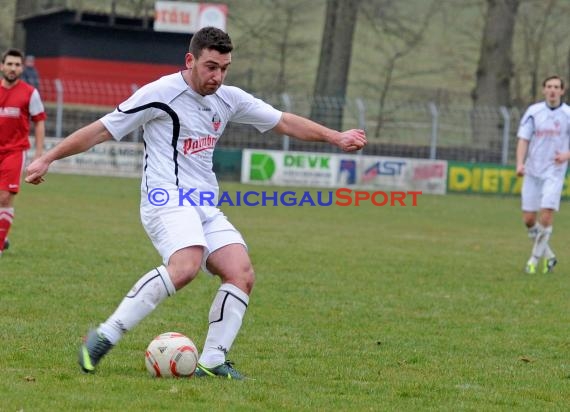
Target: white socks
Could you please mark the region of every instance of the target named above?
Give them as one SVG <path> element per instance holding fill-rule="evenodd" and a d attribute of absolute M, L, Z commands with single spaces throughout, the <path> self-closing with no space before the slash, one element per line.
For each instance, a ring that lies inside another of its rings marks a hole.
<path fill-rule="evenodd" d="M 165 267 L 161 266 L 152 270 L 140 278 L 138 281 L 124 298 L 114 313 L 103 323 L 99 326 L 99 330 L 114 346 L 118 342 L 124 333 L 130 330 L 155 309 L 157 305 L 169 296 L 171 296 L 176 292 L 175 288 Z"/>
<path fill-rule="evenodd" d="M 161 265 L 142 276 L 125 297 L 112 315 L 103 323 L 99 325 L 98 331 L 102 334 L 115 346 L 125 333 L 133 328 L 142 320 L 155 309 L 158 304 L 176 292 L 175 288 L 165 267 Z M 229 351 L 240 329 L 249 301 L 249 296 L 239 288 L 229 283 L 221 285 L 212 303 L 209 314 L 209 329 L 199 363 L 206 367 L 214 367 L 226 362 L 225 356 Z"/>
<path fill-rule="evenodd" d="M 249 296 L 239 288 L 229 283 L 226 283 L 221 285 L 215 297 L 210 310 L 209 317 L 209 329 L 202 353 L 199 360 L 200 364 L 208 368 L 217 366 L 225 362 L 225 357 L 233 343 L 241 326 L 249 300 Z"/>
<path fill-rule="evenodd" d="M 535 263 L 543 256 L 548 259 L 554 257 L 554 253 L 550 248 L 548 244 L 550 237 L 552 233 L 552 226 L 544 227 L 537 223 L 533 228 L 529 229 L 529 237 L 531 237 L 531 230 L 535 230 L 536 234 L 534 237 L 534 244 L 533 246 L 531 260 Z"/>

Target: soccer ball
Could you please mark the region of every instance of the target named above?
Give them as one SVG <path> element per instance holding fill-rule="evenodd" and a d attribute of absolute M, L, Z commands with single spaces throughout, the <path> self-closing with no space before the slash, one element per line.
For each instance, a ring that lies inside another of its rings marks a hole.
<path fill-rule="evenodd" d="M 145 353 L 145 366 L 152 377 L 190 377 L 194 374 L 198 361 L 198 351 L 193 341 L 183 334 L 175 332 L 168 332 L 155 337 L 148 346 Z"/>

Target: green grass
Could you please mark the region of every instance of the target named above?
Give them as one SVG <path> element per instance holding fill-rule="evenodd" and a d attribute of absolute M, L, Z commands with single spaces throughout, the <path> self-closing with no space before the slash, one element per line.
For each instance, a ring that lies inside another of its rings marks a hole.
<path fill-rule="evenodd" d="M 137 279 L 160 261 L 138 221 L 139 180 L 49 175 L 46 183 L 37 187 L 25 186 L 16 203 L 16 219 L 11 235 L 12 247 L 0 261 L 0 411 L 143 411 L 176 410 L 262 411 L 411 411 L 422 410 L 457 411 L 566 410 L 570 400 L 570 341 L 568 336 L 570 271 L 568 205 L 564 205 L 556 220 L 552 244 L 561 261 L 556 274 L 527 276 L 521 272 L 531 246 L 520 220 L 518 198 L 463 196 L 419 196 L 418 207 L 225 207 L 225 212 L 246 237 L 258 278 L 243 326 L 229 357 L 240 371 L 256 379 L 242 383 L 208 379 L 164 380 L 149 378 L 144 365 L 144 348 L 157 333 L 174 330 L 189 334 L 200 349 L 206 334 L 208 309 L 218 285 L 217 279 L 202 275 L 149 316 L 103 360 L 96 375 L 82 375 L 76 363 L 76 348 L 85 330 L 107 318 Z M 225 183 L 222 190 L 246 190 L 242 185 Z"/>

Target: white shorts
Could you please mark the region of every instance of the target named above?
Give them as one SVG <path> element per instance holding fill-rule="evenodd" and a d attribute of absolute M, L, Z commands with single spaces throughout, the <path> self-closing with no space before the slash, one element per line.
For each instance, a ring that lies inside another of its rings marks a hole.
<path fill-rule="evenodd" d="M 241 244 L 247 247 L 242 236 L 218 208 L 211 206 L 194 206 L 188 205 L 182 206 L 174 205 L 156 206 L 149 203 L 147 197 L 143 194 L 141 198 L 141 205 L 140 209 L 141 219 L 144 229 L 162 258 L 165 265 L 167 265 L 171 256 L 178 250 L 192 246 L 204 246 L 204 253 L 202 263 L 202 268 L 206 273 L 210 273 L 206 268 L 206 262 L 209 254 L 229 244 Z"/>
<path fill-rule="evenodd" d="M 550 177 L 548 178 L 540 178 L 533 176 L 525 175 L 523 181 L 521 201 L 522 199 L 522 211 L 529 212 L 536 212 L 542 209 L 552 209 L 558 212 L 560 204 L 560 201 L 564 183 L 564 180 L 559 178 L 555 179 Z"/>

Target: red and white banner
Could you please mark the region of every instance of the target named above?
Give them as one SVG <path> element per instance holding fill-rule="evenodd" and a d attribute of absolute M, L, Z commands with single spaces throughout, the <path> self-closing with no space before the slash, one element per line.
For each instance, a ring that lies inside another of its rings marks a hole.
<path fill-rule="evenodd" d="M 206 3 L 195 3 L 168 1 L 155 1 L 155 11 L 154 30 L 157 31 L 191 33 L 198 31 L 201 27 L 212 26 L 225 30 L 228 10 L 226 4 Z"/>

